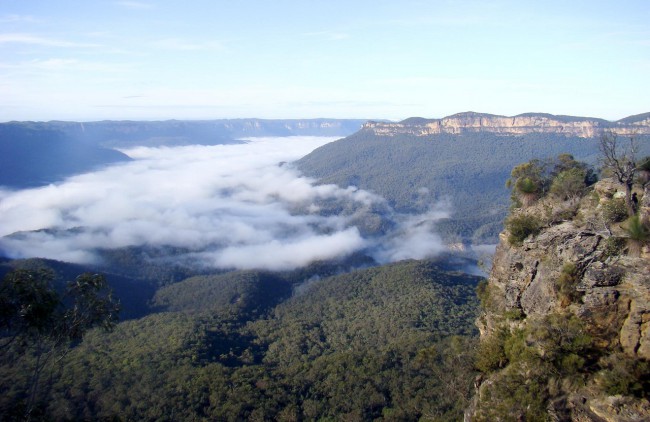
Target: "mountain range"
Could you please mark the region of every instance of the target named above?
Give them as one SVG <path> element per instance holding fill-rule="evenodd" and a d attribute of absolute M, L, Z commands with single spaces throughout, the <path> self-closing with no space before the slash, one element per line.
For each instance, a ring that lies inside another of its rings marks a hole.
<path fill-rule="evenodd" d="M 438 229 L 449 243 L 497 243 L 509 202 L 509 192 L 505 185 L 513 166 L 532 159 L 546 160 L 565 153 L 573 155 L 575 159 L 594 165 L 598 163 L 600 136 L 607 129 L 617 129 L 623 142 L 629 142 L 630 136 L 635 139 L 639 157 L 650 155 L 650 113 L 633 116 L 614 122 L 591 118 L 529 113 L 513 117 L 507 117 L 475 113 L 462 113 L 440 119 L 410 118 L 398 123 L 382 122 L 367 122 L 361 130 L 345 138 L 322 146 L 298 161 L 296 165 L 303 173 L 324 183 L 333 183 L 342 187 L 353 186 L 374 192 L 382 196 L 398 211 L 412 213 L 424 212 L 434 204 L 445 204 L 451 208 L 452 215 L 438 224 Z M 621 134 L 632 132 L 639 134 L 631 136 Z"/>
<path fill-rule="evenodd" d="M 35 187 L 59 181 L 68 176 L 93 170 L 99 167 L 129 160 L 128 156 L 115 149 L 142 146 L 152 147 L 190 145 L 214 145 L 238 143 L 240 138 L 270 136 L 346 136 L 358 130 L 365 120 L 340 119 L 265 120 L 261 119 L 235 119 L 233 120 L 183 121 L 176 120 L 143 122 L 136 121 L 64 122 L 60 121 L 40 122 L 9 122 L 0 124 L 0 186 L 15 188 Z"/>
<path fill-rule="evenodd" d="M 554 134 L 587 138 L 596 137 L 606 132 L 627 136 L 644 135 L 650 135 L 650 113 L 645 113 L 628 117 L 614 122 L 598 118 L 567 116 L 542 113 L 524 113 L 512 117 L 472 112 L 464 112 L 438 119 L 411 118 L 398 122 L 366 122 L 362 129 L 370 131 L 380 136 L 390 136 L 405 135 L 426 136 L 436 134 L 457 134 L 477 132 L 507 135 L 522 135 L 534 133 Z"/>
<path fill-rule="evenodd" d="M 378 207 L 366 205 L 364 214 L 341 203 L 305 203 L 314 212 L 358 215 L 357 230 L 365 226 L 369 238 L 382 231 L 389 214 L 418 216 L 438 207 L 450 207 L 451 215 L 432 228 L 416 217 L 404 230 L 417 227 L 439 231 L 448 242 L 477 243 L 499 242 L 488 281 L 457 271 L 470 261 L 450 252 L 427 260 L 404 260 L 381 266 L 360 252 L 341 259 L 317 261 L 289 270 L 235 270 L 177 266 L 181 247 L 153 248 L 147 245 L 103 250 L 103 267 L 40 259 L 0 259 L 0 277 L 22 269 L 33 274 L 53 271 L 55 293 L 81 272 L 103 273 L 122 305 L 121 320 L 110 333 L 91 329 L 44 366 L 36 356 L 41 344 L 30 346 L 31 332 L 18 343 L 4 342 L 0 355 L 0 420 L 69 420 L 387 420 L 549 420 L 596 421 L 645 420 L 650 412 L 650 334 L 647 271 L 650 254 L 650 185 L 642 181 L 634 189 L 639 198 L 639 228 L 632 238 L 632 226 L 614 213 L 624 188 L 609 178 L 580 189 L 582 197 L 566 199 L 549 194 L 528 205 L 509 200 L 505 182 L 514 166 L 532 159 L 544 160 L 567 152 L 593 165 L 599 161 L 599 138 L 607 126 L 628 147 L 628 136 L 634 136 L 638 157 L 650 154 L 649 113 L 611 122 L 598 119 L 532 114 L 510 117 L 465 113 L 441 119 L 412 118 L 398 123 L 323 120 L 285 121 L 246 120 L 210 122 L 33 122 L 0 124 L 0 184 L 10 180 L 17 187 L 36 185 L 130 158 L 114 149 L 142 146 L 236 143 L 243 137 L 301 135 L 347 136 L 323 146 L 294 163 L 279 163 L 264 170 L 293 166 L 320 183 L 367 189 L 384 198 Z M 536 224 L 517 241 L 511 240 L 521 219 Z M 4 306 L 0 339 L 8 339 L 11 327 Z M 164 212 L 177 212 L 186 200 L 165 202 Z M 207 173 L 193 172 L 184 187 L 189 188 Z M 43 370 L 40 389 L 34 379 L 39 365 Z M 25 412 L 30 395 L 35 401 L 34 411 Z M 76 226 L 61 235 L 70 235 L 84 228 Z M 510 206 L 505 232 L 500 231 Z M 148 232 L 165 231 L 146 225 Z"/>

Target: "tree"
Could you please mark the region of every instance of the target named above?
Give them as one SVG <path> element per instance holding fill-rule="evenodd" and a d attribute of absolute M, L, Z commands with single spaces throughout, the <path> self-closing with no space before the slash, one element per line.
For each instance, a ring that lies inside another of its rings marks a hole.
<path fill-rule="evenodd" d="M 563 171 L 554 178 L 549 192 L 561 200 L 571 200 L 575 201 L 583 195 L 586 189 L 585 178 L 585 172 L 576 168 Z"/>
<path fill-rule="evenodd" d="M 639 181 L 641 185 L 645 188 L 650 182 L 650 156 L 647 156 L 638 161 L 637 169 L 639 174 Z"/>
<path fill-rule="evenodd" d="M 538 160 L 532 160 L 529 162 L 523 163 L 513 168 L 511 172 L 511 176 L 506 182 L 506 187 L 513 189 L 512 199 L 521 201 L 526 206 L 530 205 L 538 199 L 544 192 L 546 187 L 544 183 L 545 182 L 543 174 L 545 170 L 543 164 Z"/>
<path fill-rule="evenodd" d="M 601 136 L 599 149 L 602 155 L 601 159 L 604 169 L 608 170 L 614 177 L 625 189 L 625 200 L 628 216 L 630 217 L 634 216 L 636 211 L 632 196 L 632 189 L 637 168 L 635 157 L 638 150 L 634 137 L 631 137 L 628 145 L 621 145 L 616 134 L 606 132 Z"/>
<path fill-rule="evenodd" d="M 94 327 L 100 327 L 109 330 L 117 323 L 120 306 L 118 301 L 114 299 L 104 277 L 98 274 L 84 273 L 66 285 L 62 295 L 53 285 L 54 273 L 48 270 L 17 270 L 7 274 L 0 285 L 0 351 L 3 357 L 13 358 L 26 354 L 33 356 L 31 375 L 25 390 L 25 417 L 28 421 L 32 415 L 38 394 L 41 375 L 48 365 L 58 363 L 67 352 L 73 342 L 81 340 L 85 332 Z"/>

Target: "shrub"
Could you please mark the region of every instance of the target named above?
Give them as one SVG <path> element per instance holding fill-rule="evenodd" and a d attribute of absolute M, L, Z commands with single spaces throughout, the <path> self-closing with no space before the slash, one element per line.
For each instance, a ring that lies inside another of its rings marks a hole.
<path fill-rule="evenodd" d="M 518 308 L 516 308 L 504 312 L 503 316 L 507 319 L 510 320 L 523 320 L 526 316 L 522 310 Z"/>
<path fill-rule="evenodd" d="M 638 215 L 636 215 L 629 218 L 626 223 L 624 227 L 625 230 L 631 239 L 638 242 L 645 242 L 650 240 L 650 229 L 641 220 Z"/>
<path fill-rule="evenodd" d="M 583 196 L 586 191 L 587 187 L 585 180 L 586 175 L 584 170 L 577 168 L 572 168 L 561 172 L 554 178 L 550 189 L 550 193 L 561 200 L 575 199 Z"/>
<path fill-rule="evenodd" d="M 625 231 L 629 237 L 628 244 L 628 253 L 632 256 L 639 256 L 643 245 L 649 241 L 650 241 L 650 228 L 640 219 L 639 215 L 634 215 L 627 220 L 624 226 Z"/>
<path fill-rule="evenodd" d="M 571 375 L 582 369 L 588 359 L 592 341 L 591 336 L 586 333 L 583 322 L 572 314 L 551 314 L 538 321 L 531 328 L 531 336 L 543 352 L 543 359 L 552 364 L 559 373 L 565 375 Z"/>
<path fill-rule="evenodd" d="M 563 265 L 560 275 L 555 282 L 555 286 L 562 306 L 566 307 L 572 302 L 576 301 L 582 295 L 575 288 L 578 281 L 578 274 L 577 267 L 572 263 L 568 262 Z"/>
<path fill-rule="evenodd" d="M 520 193 L 525 194 L 533 194 L 539 192 L 539 184 L 529 177 L 522 177 L 517 180 L 515 187 Z"/>
<path fill-rule="evenodd" d="M 625 220 L 628 216 L 625 201 L 623 198 L 614 198 L 602 204 L 602 208 L 603 216 L 607 222 L 612 223 L 621 222 Z"/>
<path fill-rule="evenodd" d="M 538 234 L 541 229 L 541 222 L 536 217 L 525 214 L 511 216 L 506 222 L 506 227 L 510 233 L 508 240 L 511 245 L 519 245 L 529 236 Z"/>
<path fill-rule="evenodd" d="M 504 347 L 505 343 L 509 336 L 508 332 L 504 329 L 500 329 L 481 341 L 477 350 L 475 361 L 475 367 L 480 371 L 486 373 L 492 372 L 506 366 L 508 362 Z"/>
<path fill-rule="evenodd" d="M 607 394 L 614 395 L 630 395 L 643 396 L 650 388 L 650 362 L 630 358 L 620 353 L 616 353 L 601 360 L 600 364 L 603 369 L 598 374 L 596 378 L 601 387 Z"/>
<path fill-rule="evenodd" d="M 489 284 L 487 279 L 482 279 L 478 284 L 476 288 L 476 293 L 481 305 L 482 309 L 487 309 L 490 301 L 490 297 Z"/>
<path fill-rule="evenodd" d="M 614 257 L 619 256 L 623 253 L 626 243 L 626 238 L 611 236 L 606 239 L 604 246 L 603 253 L 603 258 L 606 259 L 610 257 Z"/>

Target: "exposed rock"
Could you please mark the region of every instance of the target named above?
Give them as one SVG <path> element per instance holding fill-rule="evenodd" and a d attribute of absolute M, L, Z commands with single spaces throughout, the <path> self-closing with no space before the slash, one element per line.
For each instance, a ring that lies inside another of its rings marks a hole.
<path fill-rule="evenodd" d="M 400 122 L 367 122 L 362 128 L 372 131 L 377 135 L 392 136 L 399 134 L 405 134 L 417 136 L 424 136 L 443 133 L 456 134 L 467 132 L 488 132 L 507 135 L 522 135 L 532 133 L 544 133 L 563 134 L 568 136 L 589 137 L 595 137 L 606 131 L 621 135 L 645 135 L 650 134 L 650 118 L 632 119 L 628 118 L 613 122 L 595 118 L 560 116 L 538 113 L 530 113 L 518 115 L 513 117 L 468 112 L 457 114 L 439 119 L 410 119 Z"/>
<path fill-rule="evenodd" d="M 599 349 L 602 356 L 614 353 L 636 360 L 650 360 L 650 259 L 646 256 L 630 256 L 621 251 L 613 255 L 609 243 L 609 237 L 623 238 L 625 234 L 621 227 L 610 227 L 606 230 L 595 230 L 594 227 L 608 227 L 595 196 L 588 195 L 580 201 L 576 214 L 581 217 L 557 224 L 550 220 L 538 235 L 525 238 L 521 245 L 509 245 L 507 231 L 500 235 L 501 241 L 496 250 L 487 287 L 491 296 L 484 313 L 477 322 L 483 340 L 504 329 L 522 329 L 550 314 L 577 316 L 592 339 L 592 346 Z M 636 397 L 611 397 L 597 388 L 593 374 L 583 386 L 562 386 L 549 400 L 548 416 L 550 420 L 595 421 L 650 421 L 650 402 Z M 466 416 L 466 420 L 474 420 L 472 416 L 480 414 L 481 397 L 488 397 L 504 372 L 514 369 L 506 368 L 487 376 Z M 550 208 L 563 206 L 549 198 L 533 206 L 516 212 L 538 216 L 551 215 Z M 612 181 L 604 180 L 593 186 L 600 200 L 613 197 L 621 189 Z M 641 209 L 650 205 L 650 197 L 647 187 L 640 203 Z M 535 345 L 535 338 L 527 338 L 527 345 Z M 508 319 L 508 315 L 522 315 L 514 320 Z"/>
<path fill-rule="evenodd" d="M 650 405 L 646 402 L 633 401 L 628 398 L 618 395 L 592 399 L 589 407 L 592 412 L 603 420 L 609 422 L 634 422 L 647 421 L 650 414 Z"/>

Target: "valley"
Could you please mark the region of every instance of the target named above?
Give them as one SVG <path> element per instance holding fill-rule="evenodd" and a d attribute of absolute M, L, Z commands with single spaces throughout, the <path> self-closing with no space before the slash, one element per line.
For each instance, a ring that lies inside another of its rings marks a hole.
<path fill-rule="evenodd" d="M 597 185 L 585 173 L 600 163 L 600 131 L 618 127 L 621 145 L 627 145 L 632 126 L 639 169 L 650 152 L 646 114 L 610 123 L 597 119 L 527 114 L 511 118 L 464 112 L 444 119 L 408 119 L 400 123 L 333 120 L 176 122 L 16 123 L 0 125 L 0 145 L 24 145 L 31 155 L 9 155 L 23 167 L 25 184 L 6 182 L 0 194 L 0 276 L 6 277 L 1 293 L 15 292 L 7 280 L 18 270 L 53 273 L 52 291 L 64 296 L 64 283 L 83 273 L 102 274 L 121 305 L 120 322 L 108 332 L 92 328 L 82 339 L 52 350 L 58 356 L 41 369 L 47 376 L 35 386 L 32 376 L 42 354 L 28 342 L 11 344 L 0 355 L 0 410 L 5 418 L 20 420 L 27 411 L 32 419 L 203 420 L 463 420 L 495 420 L 504 416 L 546 419 L 545 406 L 552 401 L 554 415 L 584 415 L 602 408 L 608 390 L 625 395 L 621 409 L 643 413 L 647 402 L 645 309 L 635 294 L 647 280 L 647 237 L 632 243 L 624 217 L 614 227 L 602 210 L 623 193 L 603 170 Z M 64 171 L 34 164 L 69 145 L 84 145 L 81 169 L 64 164 Z M 556 314 L 572 312 L 568 343 L 550 347 L 545 332 L 557 326 L 540 303 L 548 304 Z M 606 267 L 625 268 L 625 303 L 611 301 Z M 527 198 L 514 168 L 532 159 L 537 172 L 524 175 L 544 187 Z M 521 243 L 512 243 L 513 217 L 528 214 L 540 221 L 534 230 L 524 232 Z M 605 327 L 608 320 L 626 328 L 626 340 L 611 340 L 619 334 L 587 329 L 589 338 L 576 335 L 584 323 Z M 647 212 L 648 186 L 638 177 L 634 186 L 641 212 Z M 491 406 L 491 394 L 503 402 L 513 390 L 524 407 Z M 486 275 L 491 258 L 482 252 L 499 244 L 489 282 L 474 274 Z M 525 383 L 525 366 L 531 362 L 546 370 Z M 629 387 L 616 389 L 611 373 L 624 370 Z M 580 172 L 573 186 L 556 187 L 571 170 Z M 599 239 L 588 252 L 568 238 Z M 574 231 L 557 244 L 555 231 L 567 227 Z M 95 163 L 89 158 L 98 151 L 111 153 Z M 609 376 L 605 394 L 597 382 Z M 5 324 L 2 338 L 7 339 L 12 328 Z M 591 401 L 578 407 L 581 393 Z M 556 281 L 571 278 L 567 288 Z"/>

